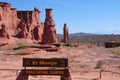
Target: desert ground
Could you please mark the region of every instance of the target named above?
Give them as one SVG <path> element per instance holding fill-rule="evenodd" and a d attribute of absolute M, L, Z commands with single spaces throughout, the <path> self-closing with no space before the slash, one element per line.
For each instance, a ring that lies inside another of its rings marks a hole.
<path fill-rule="evenodd" d="M 39 46 L 43 46 L 34 41 L 24 40 L 15 39 L 10 41 L 11 40 L 6 40 L 2 38 L 0 41 L 0 80 L 19 80 L 18 77 L 21 70 L 21 69 L 25 68 L 22 65 L 23 56 L 25 58 L 68 58 L 69 62 L 69 68 L 72 80 L 120 80 L 120 55 L 114 54 L 111 52 L 116 48 L 106 48 L 98 46 L 87 44 L 80 44 L 78 47 L 64 46 L 56 52 L 50 52 L 43 49 L 40 49 Z M 60 80 L 60 76 L 50 76 L 34 75 L 30 75 L 28 79 L 29 80 Z M 29 46 L 38 46 L 36 47 L 27 47 Z M 100 71 L 102 70 L 101 75 L 101 79 L 100 76 Z"/>

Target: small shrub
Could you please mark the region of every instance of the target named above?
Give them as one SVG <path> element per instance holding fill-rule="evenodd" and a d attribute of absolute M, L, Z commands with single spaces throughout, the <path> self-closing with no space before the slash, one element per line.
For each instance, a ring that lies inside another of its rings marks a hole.
<path fill-rule="evenodd" d="M 78 75 L 82 76 L 80 75 L 86 75 L 84 74 L 86 73 L 82 72 Z"/>
<path fill-rule="evenodd" d="M 20 56 L 25 55 L 25 51 L 26 50 L 22 49 L 18 51 L 15 51 L 14 54 L 16 56 Z"/>
<path fill-rule="evenodd" d="M 116 55 L 120 55 L 120 47 L 118 47 L 113 50 L 111 52 Z"/>
<path fill-rule="evenodd" d="M 20 56 L 23 54 L 18 52 L 17 53 L 13 53 L 15 54 L 13 55 Z"/>
<path fill-rule="evenodd" d="M 118 51 L 112 51 L 113 54 L 120 55 L 120 50 Z"/>
<path fill-rule="evenodd" d="M 17 47 L 12 50 L 14 50 L 25 49 L 26 49 L 26 44 L 22 43 L 19 43 Z"/>
<path fill-rule="evenodd" d="M 99 60 L 96 66 L 96 69 L 103 69 L 104 67 L 103 68 L 103 63 L 100 61 Z"/>
<path fill-rule="evenodd" d="M 65 44 L 62 46 L 70 46 L 70 44 Z"/>

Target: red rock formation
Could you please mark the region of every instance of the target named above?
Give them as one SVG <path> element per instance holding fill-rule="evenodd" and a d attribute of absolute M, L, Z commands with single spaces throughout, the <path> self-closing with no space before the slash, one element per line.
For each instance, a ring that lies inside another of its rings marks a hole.
<path fill-rule="evenodd" d="M 19 19 L 23 19 L 25 21 L 26 25 L 28 25 L 32 23 L 32 11 L 17 11 L 17 16 Z"/>
<path fill-rule="evenodd" d="M 26 27 L 27 30 L 30 36 L 30 39 L 41 40 L 42 38 L 41 39 L 43 32 L 43 28 L 40 21 L 40 12 L 35 6 L 34 11 L 17 11 L 17 15 L 19 19 L 23 19 L 25 21 Z M 20 28 L 21 23 L 18 25 Z M 35 32 L 35 31 L 39 31 L 40 32 Z M 38 26 L 37 28 L 35 27 Z M 38 29 L 38 27 L 39 27 L 39 28 Z"/>
<path fill-rule="evenodd" d="M 40 32 L 41 31 L 39 26 L 36 26 L 33 31 L 33 35 L 35 40 L 41 40 L 42 38 Z"/>
<path fill-rule="evenodd" d="M 17 12 L 16 8 L 11 8 L 11 25 L 12 23 L 11 28 L 11 34 L 14 35 L 16 31 L 18 23 L 19 20 L 17 16 Z"/>
<path fill-rule="evenodd" d="M 63 41 L 64 43 L 68 43 L 69 37 L 69 30 L 66 24 L 65 22 L 63 30 L 64 32 Z"/>
<path fill-rule="evenodd" d="M 53 44 L 57 43 L 57 39 L 56 34 L 55 24 L 52 16 L 52 9 L 46 9 L 46 18 L 44 24 L 44 29 L 42 41 L 43 44 Z"/>
<path fill-rule="evenodd" d="M 42 41 L 43 29 L 44 26 L 42 24 L 40 20 L 40 10 L 39 9 L 35 7 L 34 9 L 33 18 L 32 17 L 33 21 L 32 25 L 34 26 L 33 31 L 34 39 L 37 40 Z M 37 31 L 37 32 L 36 33 L 36 31 Z"/>
<path fill-rule="evenodd" d="M 0 10 L 1 22 L 0 24 L 1 26 L 3 22 L 5 26 L 9 29 L 11 29 L 12 26 L 11 21 L 11 7 L 10 9 L 11 4 L 10 3 L 0 2 Z M 9 27 L 8 28 L 8 26 L 9 26 Z"/>
<path fill-rule="evenodd" d="M 17 20 L 16 9 L 11 9 L 11 4 L 10 3 L 0 2 L 0 20 L 1 24 L 0 22 L 1 25 L 3 22 L 8 29 L 9 34 L 12 35 L 14 34 L 15 29 L 17 26 Z"/>
<path fill-rule="evenodd" d="M 26 38 L 36 40 L 43 41 L 43 43 L 48 44 L 53 44 L 57 43 L 57 39 L 56 34 L 55 24 L 52 16 L 52 9 L 46 9 L 46 18 L 44 24 L 41 23 L 40 18 L 40 13 L 39 9 L 35 7 L 33 11 L 18 11 L 14 8 L 11 8 L 11 4 L 10 3 L 0 2 L 0 24 L 1 26 L 3 22 L 5 26 L 5 30 L 7 33 L 7 34 L 18 37 L 19 38 Z M 3 26 L 2 28 L 1 30 L 3 30 Z M 7 28 L 7 32 L 6 29 L 6 27 Z M 0 32 L 3 33 L 2 31 Z M 43 33 L 44 31 L 44 35 Z"/>
<path fill-rule="evenodd" d="M 17 15 L 20 20 L 19 24 L 18 24 L 18 27 L 17 27 L 18 30 L 21 31 L 15 36 L 20 38 L 27 38 L 27 35 L 30 35 L 29 38 L 31 39 L 31 26 L 30 25 L 33 22 L 31 20 L 32 20 L 32 11 L 17 11 Z M 22 32 L 24 32 L 23 34 Z M 24 31 L 23 30 L 24 29 Z M 25 34 L 26 33 L 26 34 Z"/>
<path fill-rule="evenodd" d="M 0 27 L 1 28 L 0 31 L 0 37 L 6 38 L 10 39 L 10 37 L 7 29 L 5 25 L 6 24 L 2 24 Z"/>
<path fill-rule="evenodd" d="M 26 28 L 26 24 L 24 20 L 22 18 L 21 20 L 18 27 L 19 32 L 16 36 L 19 38 L 30 38 L 29 34 Z"/>

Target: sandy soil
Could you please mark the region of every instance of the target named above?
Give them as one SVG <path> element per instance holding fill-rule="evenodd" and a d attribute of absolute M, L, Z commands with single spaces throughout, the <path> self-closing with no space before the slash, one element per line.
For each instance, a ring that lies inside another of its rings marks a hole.
<path fill-rule="evenodd" d="M 22 65 L 22 61 L 23 57 L 32 58 L 68 58 L 69 62 L 69 67 L 71 75 L 72 80 L 108 80 L 120 80 L 120 74 L 116 74 L 119 73 L 120 73 L 120 63 L 119 65 L 120 59 L 120 55 L 116 55 L 112 54 L 110 50 L 103 47 L 99 47 L 93 46 L 89 47 L 85 45 L 81 45 L 81 46 L 77 48 L 73 47 L 68 47 L 64 46 L 57 52 L 47 52 L 44 50 L 38 48 L 34 48 L 28 47 L 22 49 L 16 50 L 12 50 L 15 48 L 20 46 L 20 41 L 17 41 L 17 42 L 13 44 L 12 42 L 7 44 L 3 46 L 0 46 L 0 80 L 16 80 L 20 73 L 20 70 L 23 69 Z M 60 76 L 44 76 L 38 75 L 32 76 L 33 75 L 29 76 L 28 80 L 60 80 Z M 96 68 L 97 65 L 100 60 L 109 62 L 107 63 L 109 64 L 103 64 L 102 67 L 102 70 L 106 70 L 105 71 L 101 73 L 101 79 L 99 79 L 100 77 L 100 70 L 101 68 L 97 69 Z M 28 46 L 35 45 L 33 46 L 38 46 L 41 44 L 37 44 L 29 42 L 30 43 L 23 43 Z M 107 71 L 113 71 L 111 72 L 105 72 Z M 24 55 L 21 54 L 25 53 L 24 54 Z M 110 62 L 113 61 L 115 62 Z M 111 73 L 114 72 L 116 73 Z M 2 44 L 1 42 L 0 44 Z"/>

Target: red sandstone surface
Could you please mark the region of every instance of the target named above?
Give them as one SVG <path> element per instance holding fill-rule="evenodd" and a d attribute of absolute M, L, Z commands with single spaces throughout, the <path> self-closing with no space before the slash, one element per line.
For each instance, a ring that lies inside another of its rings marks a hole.
<path fill-rule="evenodd" d="M 33 11 L 27 11 L 29 10 L 24 11 L 20 10 L 22 11 L 17 11 L 16 8 L 11 8 L 11 4 L 10 3 L 0 2 L 0 34 L 1 32 L 0 37 L 5 37 L 9 39 L 10 39 L 9 37 L 11 37 L 15 36 L 17 38 L 23 38 L 27 39 L 36 40 L 41 42 L 41 41 L 46 44 L 50 44 L 57 43 L 56 30 L 54 21 L 52 15 L 52 9 L 46 9 L 46 18 L 44 24 L 40 21 L 40 11 L 39 9 L 35 7 Z M 3 23 L 5 27 L 5 30 L 3 30 Z M 9 34 L 9 36 L 4 36 L 8 34 Z"/>
<path fill-rule="evenodd" d="M 55 25 L 52 15 L 52 9 L 46 9 L 46 18 L 44 24 L 44 29 L 42 41 L 44 44 L 53 44 L 57 43 L 57 39 L 56 32 Z"/>
<path fill-rule="evenodd" d="M 6 24 L 1 24 L 0 35 L 0 37 L 6 38 L 10 39 L 9 33 L 6 31 L 8 31 L 5 25 Z"/>

